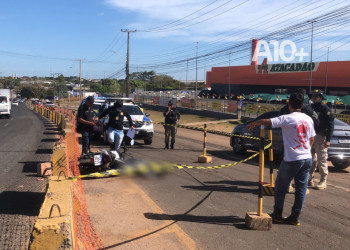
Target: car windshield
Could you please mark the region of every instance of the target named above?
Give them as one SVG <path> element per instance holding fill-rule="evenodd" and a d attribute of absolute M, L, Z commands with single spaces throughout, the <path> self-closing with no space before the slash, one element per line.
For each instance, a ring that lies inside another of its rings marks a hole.
<path fill-rule="evenodd" d="M 125 105 L 124 108 L 130 115 L 143 115 L 143 113 L 139 107 L 137 106 L 133 106 Z"/>
<path fill-rule="evenodd" d="M 340 120 L 336 119 L 334 119 L 334 125 L 337 126 L 350 126 L 348 124 Z"/>

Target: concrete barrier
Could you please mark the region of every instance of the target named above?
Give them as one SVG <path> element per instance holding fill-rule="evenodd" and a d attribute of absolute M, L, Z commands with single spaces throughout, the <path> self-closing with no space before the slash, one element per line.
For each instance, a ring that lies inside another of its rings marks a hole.
<path fill-rule="evenodd" d="M 67 155 L 65 144 L 61 139 L 55 146 L 52 156 L 52 162 L 44 164 L 44 165 L 41 169 L 52 165 L 52 175 L 49 179 L 48 186 L 44 202 L 41 207 L 39 215 L 33 229 L 30 246 L 29 249 L 74 249 L 73 207 L 72 183 L 70 180 L 66 180 L 65 176 L 68 168 Z M 48 110 L 41 110 L 40 114 L 44 115 L 57 125 L 62 128 L 64 132 L 71 132 L 71 129 L 65 129 L 66 125 L 71 124 L 67 122 L 63 122 L 63 117 Z"/>

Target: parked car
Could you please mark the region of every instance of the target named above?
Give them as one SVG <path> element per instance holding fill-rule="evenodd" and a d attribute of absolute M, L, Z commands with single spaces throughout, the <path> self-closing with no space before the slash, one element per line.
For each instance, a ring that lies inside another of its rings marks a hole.
<path fill-rule="evenodd" d="M 12 101 L 12 105 L 17 106 L 19 105 L 19 99 L 13 99 Z"/>
<path fill-rule="evenodd" d="M 333 135 L 330 140 L 331 145 L 328 149 L 328 160 L 331 161 L 334 166 L 339 169 L 344 169 L 350 166 L 350 125 L 347 124 L 335 118 L 334 125 L 334 130 Z M 238 137 L 230 137 L 230 144 L 233 149 L 234 153 L 238 154 L 242 154 L 246 152 L 246 150 L 250 150 L 259 151 L 259 141 Z M 272 146 L 276 155 L 283 156 L 283 145 L 282 130 L 279 128 L 272 129 L 273 133 L 273 137 Z M 248 123 L 238 125 L 233 129 L 232 133 L 238 135 L 242 135 L 256 137 L 260 137 L 260 128 L 256 127 L 252 130 L 248 130 L 247 125 L 251 122 L 246 122 Z M 267 119 L 279 116 L 281 112 L 277 111 L 273 111 L 262 114 L 252 121 L 263 119 Z M 265 138 L 267 138 L 267 129 L 266 131 Z"/>
<path fill-rule="evenodd" d="M 55 104 L 53 102 L 47 101 L 46 100 L 45 107 L 49 108 L 53 108 L 54 109 L 55 108 Z"/>

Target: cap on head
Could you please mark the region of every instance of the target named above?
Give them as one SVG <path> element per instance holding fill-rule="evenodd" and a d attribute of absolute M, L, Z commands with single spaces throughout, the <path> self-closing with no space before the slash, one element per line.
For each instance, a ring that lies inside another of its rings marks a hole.
<path fill-rule="evenodd" d="M 174 105 L 174 103 L 171 99 L 170 101 L 169 99 L 168 106 Z"/>
<path fill-rule="evenodd" d="M 322 100 L 326 100 L 326 99 L 323 94 L 323 91 L 319 90 L 320 89 L 315 89 L 315 91 L 314 89 L 310 95 L 309 93 L 309 98 L 313 98 L 311 97 L 313 96 L 317 95 L 315 96 L 320 96 Z"/>
<path fill-rule="evenodd" d="M 93 103 L 94 101 L 94 97 L 92 96 L 88 96 L 86 99 L 87 102 Z"/>
<path fill-rule="evenodd" d="M 121 100 L 117 100 L 114 105 L 115 108 L 119 108 L 119 109 L 123 107 L 123 101 Z"/>

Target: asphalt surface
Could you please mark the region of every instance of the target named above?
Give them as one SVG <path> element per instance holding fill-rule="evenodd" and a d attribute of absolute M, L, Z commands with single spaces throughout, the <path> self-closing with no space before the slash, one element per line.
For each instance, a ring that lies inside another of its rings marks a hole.
<path fill-rule="evenodd" d="M 198 247 L 202 249 L 349 249 L 350 243 L 350 198 L 350 189 L 349 184 L 350 168 L 340 171 L 330 168 L 329 182 L 328 189 L 321 191 L 310 188 L 310 193 L 306 198 L 305 204 L 300 218 L 301 226 L 281 225 L 274 225 L 270 231 L 255 231 L 245 228 L 245 216 L 247 212 L 257 211 L 258 159 L 254 159 L 247 163 L 224 169 L 212 170 L 199 170 L 195 169 L 177 170 L 160 178 L 146 178 L 134 179 L 135 182 L 166 214 L 143 213 L 148 220 L 172 220 L 195 241 Z M 178 129 L 174 150 L 164 150 L 164 128 L 156 124 L 153 144 L 148 146 L 137 142 L 127 153 L 127 159 L 167 160 L 174 163 L 192 165 L 204 165 L 196 163 L 198 156 L 202 154 L 203 140 L 203 133 L 184 129 Z M 229 138 L 223 136 L 208 134 L 207 153 L 213 157 L 213 163 L 208 165 L 218 165 L 236 161 L 249 156 L 249 152 L 244 156 L 237 156 L 233 154 L 229 144 Z M 287 194 L 284 209 L 284 216 L 288 216 L 294 199 L 294 194 Z M 270 213 L 273 207 L 273 197 L 265 196 L 263 203 L 263 212 Z M 265 168 L 265 182 L 269 182 L 269 170 Z M 101 149 L 106 147 L 98 143 L 97 148 Z M 135 240 L 148 236 L 139 235 Z M 87 194 L 94 190 L 86 190 Z M 118 211 L 117 207 L 112 209 Z M 317 173 L 316 178 L 320 178 Z"/>
<path fill-rule="evenodd" d="M 42 162 L 51 161 L 52 149 L 57 137 L 58 132 L 54 125 L 27 108 L 25 104 L 23 103 L 12 107 L 11 119 L 0 118 L 0 123 L 0 223 L 0 249 L 28 249 L 29 242 L 31 233 L 45 195 L 47 179 L 37 177 L 37 164 Z"/>

